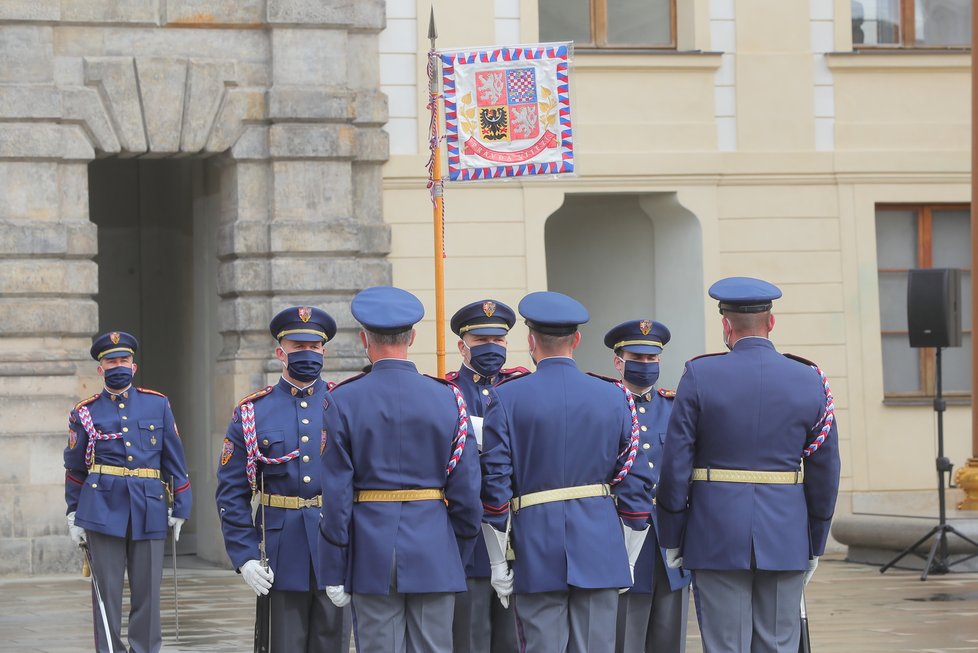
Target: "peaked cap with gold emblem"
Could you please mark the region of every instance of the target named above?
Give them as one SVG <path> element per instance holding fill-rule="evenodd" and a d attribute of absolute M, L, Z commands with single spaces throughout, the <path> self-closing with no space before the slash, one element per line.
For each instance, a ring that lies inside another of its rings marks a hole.
<path fill-rule="evenodd" d="M 104 358 L 116 358 L 120 357 L 133 356 L 138 348 L 138 340 L 131 334 L 119 331 L 113 331 L 99 335 L 94 339 L 90 350 L 90 354 L 94 360 L 99 361 Z"/>
<path fill-rule="evenodd" d="M 515 313 L 510 307 L 503 303 L 492 299 L 485 299 L 468 304 L 457 311 L 453 316 L 450 323 L 451 329 L 456 335 L 461 336 L 468 332 L 474 335 L 506 335 L 515 323 Z"/>
<path fill-rule="evenodd" d="M 669 330 L 664 324 L 648 319 L 629 321 L 619 324 L 607 332 L 604 338 L 604 345 L 616 352 L 622 350 L 638 354 L 659 354 L 672 337 Z"/>
<path fill-rule="evenodd" d="M 328 341 L 332 339 L 337 329 L 335 321 L 329 314 L 319 308 L 306 306 L 298 306 L 283 309 L 272 319 L 269 328 L 272 335 L 278 341 L 285 339 L 300 341 Z"/>

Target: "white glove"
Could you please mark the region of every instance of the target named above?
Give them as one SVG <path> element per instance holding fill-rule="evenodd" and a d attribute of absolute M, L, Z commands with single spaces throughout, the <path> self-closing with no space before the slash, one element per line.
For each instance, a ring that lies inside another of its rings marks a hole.
<path fill-rule="evenodd" d="M 500 563 L 491 564 L 491 585 L 496 592 L 502 606 L 507 609 L 509 603 L 509 597 L 513 591 L 514 575 L 505 561 Z"/>
<path fill-rule="evenodd" d="M 327 586 L 325 590 L 327 596 L 336 607 L 341 608 L 350 603 L 351 599 L 351 595 L 345 591 L 345 587 L 342 585 L 337 586 Z"/>
<path fill-rule="evenodd" d="M 258 560 L 249 560 L 239 569 L 244 580 L 257 595 L 266 595 L 272 586 L 274 579 L 274 574 L 270 568 L 266 570 Z"/>
<path fill-rule="evenodd" d="M 804 584 L 807 585 L 811 579 L 818 565 L 819 556 L 813 556 L 808 562 L 808 568 L 805 573 L 804 580 Z"/>
<path fill-rule="evenodd" d="M 180 534 L 184 521 L 186 519 L 172 516 L 172 508 L 168 508 L 168 525 L 173 528 L 173 535 L 174 541 L 179 541 Z"/>
<path fill-rule="evenodd" d="M 69 533 L 71 539 L 75 545 L 80 545 L 87 540 L 86 531 L 81 527 L 75 526 L 75 512 L 73 511 L 68 513 L 66 517 Z"/>
<path fill-rule="evenodd" d="M 631 578 L 631 583 L 629 587 L 619 588 L 619 594 L 626 592 L 634 583 L 634 568 L 642 549 L 650 528 L 646 528 L 640 531 L 635 530 L 627 526 L 622 521 L 622 528 Z"/>
<path fill-rule="evenodd" d="M 676 548 L 666 548 L 666 563 L 669 568 L 675 569 L 681 567 L 683 563 L 683 558 L 680 554 L 680 549 Z"/>

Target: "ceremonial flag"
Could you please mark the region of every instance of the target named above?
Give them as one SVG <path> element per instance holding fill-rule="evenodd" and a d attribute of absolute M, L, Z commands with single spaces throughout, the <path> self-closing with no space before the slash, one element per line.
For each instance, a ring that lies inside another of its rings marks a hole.
<path fill-rule="evenodd" d="M 441 62 L 445 118 L 448 177 L 449 181 L 460 181 L 572 173 L 574 169 L 571 113 L 569 97 L 568 66 L 573 44 L 568 42 L 445 51 L 438 52 Z"/>

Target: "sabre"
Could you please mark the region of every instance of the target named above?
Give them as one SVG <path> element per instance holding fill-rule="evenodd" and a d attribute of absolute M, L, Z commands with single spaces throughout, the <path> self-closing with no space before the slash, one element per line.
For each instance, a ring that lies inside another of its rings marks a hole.
<path fill-rule="evenodd" d="M 177 548 L 176 535 L 175 531 L 171 535 L 171 555 L 173 567 L 173 582 L 174 604 L 175 626 L 175 639 L 179 644 L 179 617 L 178 594 L 177 563 Z M 171 510 L 174 504 L 174 477 L 171 475 L 170 485 L 168 489 Z"/>
<path fill-rule="evenodd" d="M 109 653 L 115 653 L 112 641 L 112 634 L 110 630 L 106 610 L 102 599 L 93 565 L 90 551 L 86 541 L 79 544 L 85 554 L 85 562 L 89 571 L 96 600 L 100 613 L 103 626 L 103 631 L 108 647 Z M 83 576 L 86 567 L 83 563 Z"/>
<path fill-rule="evenodd" d="M 800 610 L 801 632 L 799 646 L 799 653 L 811 653 L 811 646 L 808 619 L 806 602 L 803 589 L 800 604 Z"/>
<path fill-rule="evenodd" d="M 271 623 L 270 594 L 257 596 L 256 609 L 255 642 L 254 647 L 255 653 L 270 653 L 271 629 Z M 265 503 L 260 500 L 261 520 L 261 538 L 259 543 L 260 563 L 265 570 L 269 570 L 266 547 L 265 516 Z M 264 475 L 262 471 L 261 478 L 261 487 L 260 494 L 263 499 L 264 495 Z"/>

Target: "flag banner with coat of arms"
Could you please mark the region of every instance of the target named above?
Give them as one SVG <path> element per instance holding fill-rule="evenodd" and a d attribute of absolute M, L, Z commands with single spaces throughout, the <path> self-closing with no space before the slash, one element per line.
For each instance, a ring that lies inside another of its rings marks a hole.
<path fill-rule="evenodd" d="M 490 48 L 440 51 L 445 108 L 446 140 L 449 181 L 463 181 L 541 175 L 567 174 L 574 171 L 572 128 L 569 96 L 568 67 L 572 44 L 567 42 Z"/>

